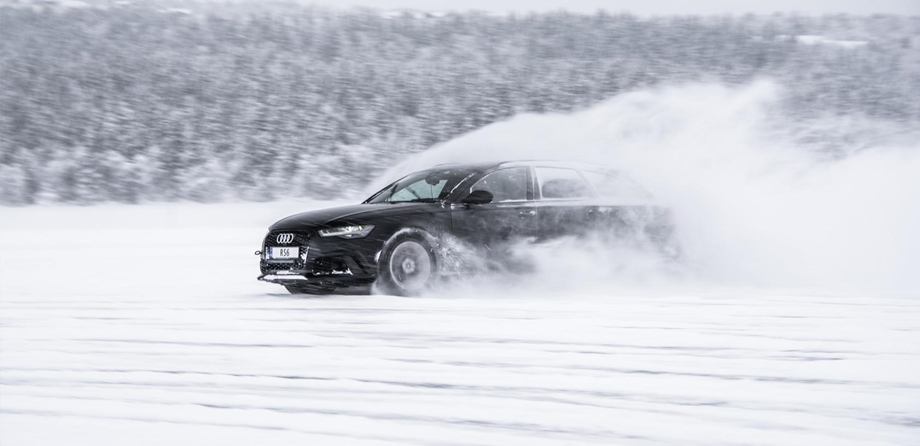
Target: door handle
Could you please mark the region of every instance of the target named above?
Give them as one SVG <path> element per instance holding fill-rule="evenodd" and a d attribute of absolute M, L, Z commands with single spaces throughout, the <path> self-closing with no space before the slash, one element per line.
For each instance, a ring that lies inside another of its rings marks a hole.
<path fill-rule="evenodd" d="M 519 212 L 519 215 L 523 217 L 530 216 L 532 216 L 536 214 L 536 211 L 534 210 L 523 210 Z"/>

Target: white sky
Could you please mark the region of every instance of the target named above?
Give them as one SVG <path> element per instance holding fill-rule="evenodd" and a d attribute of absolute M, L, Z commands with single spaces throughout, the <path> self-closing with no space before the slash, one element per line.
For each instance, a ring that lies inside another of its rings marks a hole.
<path fill-rule="evenodd" d="M 565 9 L 573 11 L 590 12 L 602 9 L 612 12 L 627 11 L 638 14 L 720 14 L 725 13 L 742 14 L 747 13 L 798 12 L 808 14 L 819 14 L 844 12 L 854 14 L 888 13 L 914 15 L 920 15 L 920 0 L 733 0 L 548 0 L 304 0 L 304 3 L 343 6 L 367 6 L 385 9 L 398 9 L 402 8 L 437 11 L 474 9 L 496 12 L 519 11 L 541 11 Z"/>

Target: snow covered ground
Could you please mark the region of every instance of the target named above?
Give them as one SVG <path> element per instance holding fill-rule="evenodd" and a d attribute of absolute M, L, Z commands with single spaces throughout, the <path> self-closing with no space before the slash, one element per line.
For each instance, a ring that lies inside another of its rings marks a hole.
<path fill-rule="evenodd" d="M 568 445 L 572 444 L 687 445 L 916 445 L 920 440 L 920 296 L 884 296 L 711 287 L 655 288 L 574 287 L 568 292 L 531 293 L 485 289 L 449 291 L 423 298 L 371 296 L 292 297 L 280 287 L 257 282 L 256 250 L 267 225 L 285 214 L 326 203 L 0 208 L 0 441 L 3 445 L 284 444 Z"/>

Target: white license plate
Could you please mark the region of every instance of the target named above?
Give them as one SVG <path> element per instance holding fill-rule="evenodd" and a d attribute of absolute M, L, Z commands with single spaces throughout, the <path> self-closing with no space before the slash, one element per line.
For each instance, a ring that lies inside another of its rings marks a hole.
<path fill-rule="evenodd" d="M 269 259 L 296 259 L 299 255 L 299 247 L 269 247 L 269 251 L 268 256 Z"/>

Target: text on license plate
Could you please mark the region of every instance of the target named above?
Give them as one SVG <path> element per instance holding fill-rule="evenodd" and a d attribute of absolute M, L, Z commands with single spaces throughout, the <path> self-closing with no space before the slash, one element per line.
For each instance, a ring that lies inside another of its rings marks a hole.
<path fill-rule="evenodd" d="M 269 247 L 269 252 L 268 259 L 293 259 L 299 257 L 299 247 Z"/>

